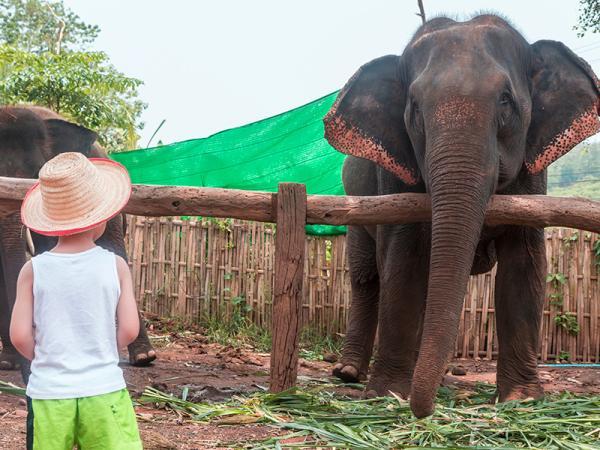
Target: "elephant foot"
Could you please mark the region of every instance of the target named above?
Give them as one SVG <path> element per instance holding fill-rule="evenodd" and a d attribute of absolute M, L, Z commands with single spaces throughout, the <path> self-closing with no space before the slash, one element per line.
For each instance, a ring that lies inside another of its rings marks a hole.
<path fill-rule="evenodd" d="M 387 396 L 392 392 L 404 399 L 408 399 L 411 389 L 411 379 L 407 377 L 396 377 L 393 379 L 373 376 L 367 386 L 364 395 L 367 398 L 373 398 Z"/>
<path fill-rule="evenodd" d="M 540 399 L 544 397 L 544 392 L 543 388 L 539 382 L 535 383 L 522 385 L 509 385 L 511 386 L 498 385 L 497 393 L 499 402 L 505 402 L 513 400 Z"/>
<path fill-rule="evenodd" d="M 23 359 L 16 351 L 5 350 L 0 353 L 0 370 L 18 370 L 22 367 Z"/>
<path fill-rule="evenodd" d="M 332 371 L 332 375 L 338 378 L 347 383 L 358 383 L 366 380 L 367 376 L 366 371 L 360 371 L 351 363 L 339 363 L 334 366 Z"/>
<path fill-rule="evenodd" d="M 148 366 L 155 360 L 157 356 L 155 351 L 152 347 L 149 342 L 136 344 L 135 342 L 128 346 L 130 364 L 137 367 L 144 367 Z"/>

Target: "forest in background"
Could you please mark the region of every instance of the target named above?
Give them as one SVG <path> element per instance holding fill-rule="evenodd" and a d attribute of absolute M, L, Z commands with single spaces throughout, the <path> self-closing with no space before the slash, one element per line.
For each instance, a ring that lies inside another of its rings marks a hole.
<path fill-rule="evenodd" d="M 597 199 L 600 199 L 600 142 L 584 143 L 578 146 L 567 154 L 559 159 L 549 167 L 548 176 L 548 194 L 555 196 L 578 196 Z"/>

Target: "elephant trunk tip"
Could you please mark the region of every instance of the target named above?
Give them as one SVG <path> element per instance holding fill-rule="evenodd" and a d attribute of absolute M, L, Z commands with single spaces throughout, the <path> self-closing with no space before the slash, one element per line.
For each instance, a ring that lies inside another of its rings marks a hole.
<path fill-rule="evenodd" d="M 418 389 L 413 388 L 410 397 L 410 407 L 415 417 L 419 419 L 424 418 L 430 416 L 434 413 L 435 407 L 435 393 L 431 395 Z"/>

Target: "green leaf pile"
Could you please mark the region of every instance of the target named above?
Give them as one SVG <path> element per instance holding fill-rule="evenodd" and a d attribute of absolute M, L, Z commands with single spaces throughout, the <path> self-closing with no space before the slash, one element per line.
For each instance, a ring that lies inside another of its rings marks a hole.
<path fill-rule="evenodd" d="M 188 402 L 148 387 L 140 401 L 155 403 L 177 411 L 192 420 L 226 425 L 254 423 L 269 424 L 292 432 L 288 435 L 271 438 L 265 441 L 239 444 L 253 448 L 309 448 L 326 447 L 364 449 L 428 447 L 452 449 L 463 448 L 492 449 L 502 448 L 559 449 L 598 449 L 600 444 L 600 397 L 569 394 L 551 395 L 543 400 L 492 404 L 494 386 L 481 384 L 473 391 L 465 391 L 447 387 L 440 388 L 434 416 L 419 420 L 414 418 L 407 402 L 397 397 L 356 400 L 332 392 L 331 385 L 314 386 L 277 394 L 259 393 L 244 397 L 236 397 L 225 403 L 209 404 Z"/>

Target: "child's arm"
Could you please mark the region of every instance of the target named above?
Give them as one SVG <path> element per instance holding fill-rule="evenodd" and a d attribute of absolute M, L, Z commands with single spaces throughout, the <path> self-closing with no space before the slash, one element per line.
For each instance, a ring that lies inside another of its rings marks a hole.
<path fill-rule="evenodd" d="M 33 310 L 33 271 L 31 262 L 29 260 L 21 270 L 17 282 L 16 299 L 12 314 L 10 326 L 10 339 L 16 349 L 28 360 L 32 360 L 34 356 L 34 343 Z"/>
<path fill-rule="evenodd" d="M 135 340 L 139 333 L 139 319 L 136 302 L 134 295 L 130 270 L 127 264 L 123 258 L 117 256 L 117 268 L 120 282 L 121 292 L 117 308 L 117 340 L 118 348 L 123 348 Z"/>

